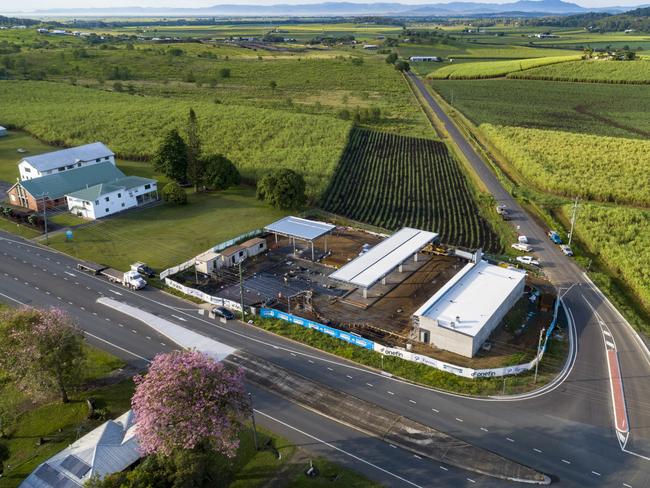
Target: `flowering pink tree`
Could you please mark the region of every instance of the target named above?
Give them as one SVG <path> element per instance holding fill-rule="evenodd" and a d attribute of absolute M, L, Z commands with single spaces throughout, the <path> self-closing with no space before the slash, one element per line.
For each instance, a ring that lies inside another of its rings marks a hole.
<path fill-rule="evenodd" d="M 241 372 L 225 368 L 223 364 L 197 351 L 177 351 L 167 354 L 160 354 L 155 357 L 146 375 L 133 377 L 137 387 L 131 403 L 136 416 L 138 438 L 142 454 L 160 453 L 169 456 L 176 448 L 189 449 L 200 447 L 218 452 L 228 457 L 234 457 L 238 447 L 238 434 L 241 429 L 247 407 L 247 401 Z"/>
<path fill-rule="evenodd" d="M 31 308 L 21 308 L 0 313 L 0 369 L 5 370 L 22 390 L 34 397 L 46 396 L 57 390 L 63 403 L 68 402 L 68 388 L 71 383 L 79 380 L 85 359 L 85 352 L 83 348 L 83 335 L 63 310 L 54 308 L 47 310 L 42 310 Z"/>

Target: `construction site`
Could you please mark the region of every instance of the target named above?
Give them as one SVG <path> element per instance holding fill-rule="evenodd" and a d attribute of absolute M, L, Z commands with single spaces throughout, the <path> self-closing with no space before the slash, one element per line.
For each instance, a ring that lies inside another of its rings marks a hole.
<path fill-rule="evenodd" d="M 196 266 L 175 276 L 175 280 L 213 296 L 221 297 L 254 309 L 265 307 L 272 308 L 353 333 L 391 347 L 402 347 L 443 360 L 450 360 L 469 366 L 491 367 L 516 353 L 534 354 L 540 327 L 550 322 L 552 315 L 552 302 L 548 303 L 546 288 L 526 285 L 526 290 L 501 321 L 504 325 L 493 332 L 487 347 L 482 347 L 473 357 L 463 358 L 451 348 L 444 350 L 418 337 L 413 315 L 431 298 L 435 296 L 467 267 L 473 255 L 440 245 L 434 233 L 405 228 L 389 237 L 357 229 L 288 217 L 267 227 L 261 236 L 223 250 L 198 256 Z"/>

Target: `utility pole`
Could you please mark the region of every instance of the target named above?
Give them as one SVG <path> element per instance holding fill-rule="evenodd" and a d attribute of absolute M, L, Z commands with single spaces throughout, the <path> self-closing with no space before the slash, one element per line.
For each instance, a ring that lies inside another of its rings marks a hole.
<path fill-rule="evenodd" d="M 253 432 L 253 436 L 255 449 L 257 451 L 259 450 L 258 443 L 255 418 L 253 404 L 252 394 L 249 392 L 248 394 L 250 410 L 252 423 Z"/>
<path fill-rule="evenodd" d="M 45 192 L 42 196 L 43 206 L 44 226 L 46 241 L 46 245 L 49 245 L 49 238 L 47 220 L 47 216 L 46 203 L 45 196 Z"/>
<path fill-rule="evenodd" d="M 571 245 L 574 229 L 575 222 L 577 214 L 578 202 L 578 197 L 576 197 L 574 203 L 572 212 L 571 223 L 571 230 L 569 234 L 569 239 L 568 243 L 569 247 Z"/>
<path fill-rule="evenodd" d="M 534 384 L 536 384 L 538 373 L 538 369 L 539 363 L 541 360 L 540 355 L 542 344 L 542 339 L 545 331 L 545 327 L 540 330 L 540 333 L 537 351 L 537 360 L 535 366 L 534 380 Z"/>
<path fill-rule="evenodd" d="M 240 292 L 240 301 L 241 309 L 242 321 L 245 322 L 244 298 L 244 289 L 243 280 L 242 265 L 240 260 L 238 267 L 239 267 Z"/>

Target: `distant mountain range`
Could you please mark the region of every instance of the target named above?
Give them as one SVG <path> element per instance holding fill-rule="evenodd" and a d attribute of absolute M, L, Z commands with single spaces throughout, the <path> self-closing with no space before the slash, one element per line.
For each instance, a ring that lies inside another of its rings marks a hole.
<path fill-rule="evenodd" d="M 536 15 L 543 14 L 557 14 L 566 15 L 590 12 L 601 12 L 618 13 L 630 10 L 635 7 L 585 8 L 579 5 L 561 0 L 520 0 L 515 2 L 499 4 L 495 3 L 460 2 L 414 5 L 395 3 L 373 3 L 327 2 L 311 4 L 243 5 L 228 4 L 199 8 L 109 7 L 105 8 L 46 9 L 21 13 L 39 16 L 81 16 L 88 17 L 111 16 L 130 16 L 203 17 L 244 16 L 249 17 L 272 16 L 290 16 L 295 17 L 318 16 L 352 16 L 356 15 L 373 16 L 445 16 L 511 13 Z"/>

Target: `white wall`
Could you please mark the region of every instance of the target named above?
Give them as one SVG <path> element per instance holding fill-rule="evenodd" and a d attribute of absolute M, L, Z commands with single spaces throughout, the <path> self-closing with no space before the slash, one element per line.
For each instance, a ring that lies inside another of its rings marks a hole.
<path fill-rule="evenodd" d="M 67 197 L 69 210 L 76 214 L 77 210 L 72 210 L 75 206 L 84 208 L 81 213 L 83 218 L 94 219 L 100 218 L 138 206 L 137 200 L 137 196 L 156 191 L 158 186 L 153 181 L 150 188 L 145 189 L 145 185 L 135 188 L 127 190 L 120 190 L 100 196 L 97 200 L 91 201 L 85 201 L 73 198 Z"/>
<path fill-rule="evenodd" d="M 26 160 L 22 160 L 18 165 L 20 177 L 21 180 L 27 180 L 51 174 L 54 174 L 70 170 L 103 162 L 110 162 L 114 165 L 116 164 L 114 156 L 108 156 L 106 157 L 99 158 L 99 161 L 95 159 L 88 161 L 72 161 L 65 165 L 60 167 L 45 171 L 41 173 L 28 162 Z"/>

